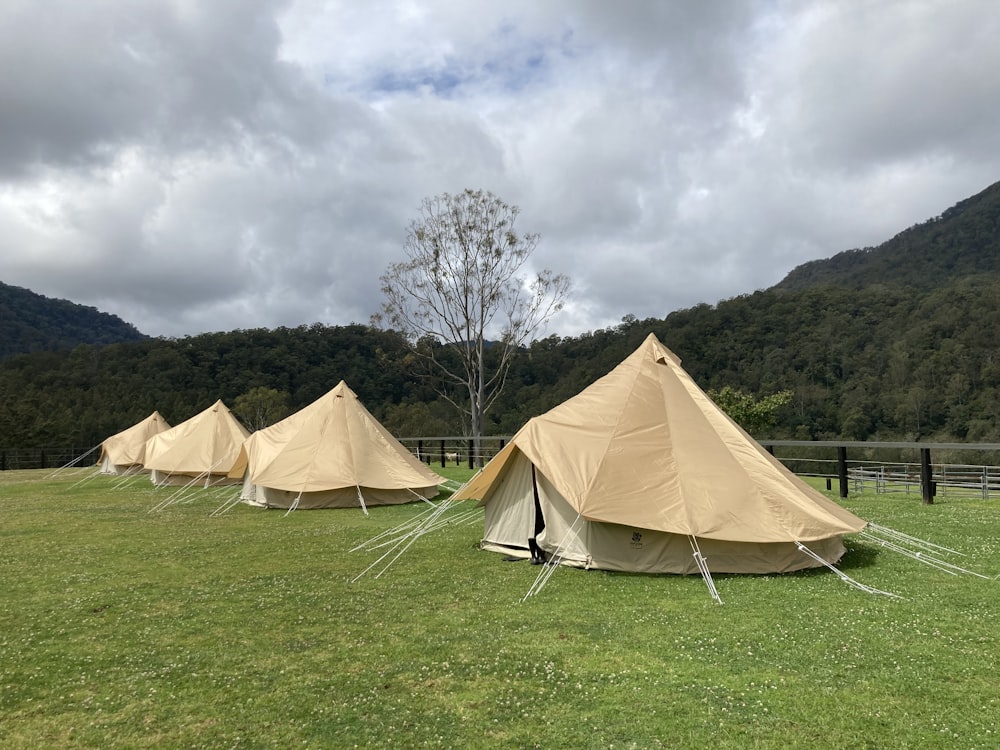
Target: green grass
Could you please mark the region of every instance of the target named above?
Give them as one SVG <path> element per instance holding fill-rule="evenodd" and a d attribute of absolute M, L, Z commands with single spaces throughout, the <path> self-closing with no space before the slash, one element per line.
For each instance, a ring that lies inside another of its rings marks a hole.
<path fill-rule="evenodd" d="M 6 472 L 0 483 L 0 747 L 288 748 L 292 747 L 717 748 L 991 748 L 999 745 L 1000 581 L 951 576 L 858 540 L 850 540 L 844 570 L 867 585 L 901 594 L 900 601 L 852 590 L 828 571 L 774 576 L 720 576 L 715 580 L 725 605 L 712 603 L 700 578 L 559 569 L 541 594 L 521 603 L 539 568 L 477 550 L 482 524 L 448 527 L 420 540 L 382 577 L 349 582 L 378 555 L 349 549 L 416 514 L 423 505 L 347 510 L 280 512 L 239 506 L 220 518 L 207 517 L 223 499 L 202 497 L 155 514 L 146 513 L 165 495 L 141 479 L 120 490 L 106 477 L 72 488 L 76 478 L 46 480 L 46 472 Z M 844 503 L 865 518 L 969 553 L 958 562 L 993 577 L 1000 573 L 1000 505 L 972 499 L 922 506 L 917 498 L 854 496 Z M 447 469 L 460 480 L 468 470 Z"/>

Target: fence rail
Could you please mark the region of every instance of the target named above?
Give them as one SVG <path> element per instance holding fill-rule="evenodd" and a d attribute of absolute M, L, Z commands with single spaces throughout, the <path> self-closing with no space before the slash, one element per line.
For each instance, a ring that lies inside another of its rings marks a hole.
<path fill-rule="evenodd" d="M 473 468 L 486 463 L 502 449 L 509 440 L 511 436 L 491 436 L 482 438 L 478 446 L 470 437 L 444 437 L 399 438 L 400 442 L 405 446 L 417 457 L 429 465 L 439 463 L 441 467 L 452 465 L 459 466 L 463 465 Z"/>
<path fill-rule="evenodd" d="M 826 478 L 829 490 L 837 480 L 841 497 L 846 497 L 850 489 L 856 491 L 919 493 L 924 503 L 931 503 L 937 495 L 976 495 L 987 499 L 1000 494 L 1000 443 L 942 443 L 762 440 L 760 444 L 792 471 L 799 475 Z M 487 462 L 509 442 L 511 436 L 489 436 L 482 438 L 478 445 L 469 436 L 402 437 L 399 441 L 424 463 L 432 464 L 475 467 Z M 79 461 L 82 466 L 96 463 L 99 453 L 94 447 L 76 448 L 59 447 L 28 450 L 0 447 L 0 470 L 58 468 Z M 982 463 L 957 460 L 932 462 L 932 454 L 939 456 L 982 456 Z"/>
<path fill-rule="evenodd" d="M 962 496 L 975 495 L 987 499 L 1000 492 L 1000 468 L 988 466 L 939 464 L 931 466 L 932 496 Z M 873 467 L 855 466 L 848 468 L 848 476 L 854 492 L 874 492 L 878 494 L 900 493 L 905 494 L 921 494 L 921 480 L 918 466 L 911 464 L 896 464 Z"/>
<path fill-rule="evenodd" d="M 827 487 L 831 487 L 833 477 L 839 481 L 839 495 L 846 498 L 852 482 L 856 492 L 870 489 L 876 492 L 906 492 L 919 490 L 922 501 L 930 505 L 938 495 L 976 492 L 986 499 L 1000 491 L 1000 443 L 941 443 L 834 441 L 764 441 L 760 443 L 777 456 L 779 448 L 785 455 L 778 458 L 795 473 L 827 477 Z M 954 457 L 975 455 L 984 459 L 981 463 L 969 463 Z M 932 455 L 951 457 L 950 461 L 932 461 Z"/>
<path fill-rule="evenodd" d="M 92 447 L 80 448 L 66 448 L 46 448 L 30 450 L 8 449 L 0 449 L 0 471 L 13 470 L 59 468 L 83 459 L 92 463 L 96 463 L 100 452 Z M 93 461 L 89 461 L 88 453 L 92 455 Z"/>

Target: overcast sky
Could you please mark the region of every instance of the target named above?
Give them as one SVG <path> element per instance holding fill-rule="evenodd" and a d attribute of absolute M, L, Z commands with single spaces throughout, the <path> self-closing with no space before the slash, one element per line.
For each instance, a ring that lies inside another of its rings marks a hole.
<path fill-rule="evenodd" d="M 878 243 L 1000 180 L 1000 15 L 994 0 L 724 1 L 482 0 L 252 0 L 3 0 L 0 17 L 0 281 L 115 313 L 150 335 L 178 336 L 242 328 L 366 322 L 381 303 L 378 276 L 401 256 L 405 230 L 425 197 L 470 187 L 488 190 L 520 208 L 519 229 L 542 235 L 531 263 L 572 277 L 574 296 L 546 332 L 567 336 L 615 324 L 628 313 L 646 318 L 772 286 L 799 263 Z"/>

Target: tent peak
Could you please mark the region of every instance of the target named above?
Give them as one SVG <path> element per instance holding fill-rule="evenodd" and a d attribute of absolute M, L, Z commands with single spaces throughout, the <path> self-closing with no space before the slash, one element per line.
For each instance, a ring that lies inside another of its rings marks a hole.
<path fill-rule="evenodd" d="M 345 394 L 356 395 L 346 382 L 346 381 L 342 379 L 338 383 L 330 392 L 330 393 L 340 397 Z"/>
<path fill-rule="evenodd" d="M 636 351 L 648 352 L 658 364 L 667 364 L 669 361 L 678 366 L 680 365 L 681 361 L 680 357 L 663 344 L 654 333 L 650 332 Z"/>

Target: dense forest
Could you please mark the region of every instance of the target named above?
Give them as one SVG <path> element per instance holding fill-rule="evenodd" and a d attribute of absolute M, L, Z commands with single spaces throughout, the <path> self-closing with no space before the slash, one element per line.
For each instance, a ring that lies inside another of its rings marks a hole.
<path fill-rule="evenodd" d="M 797 269 L 775 288 L 673 312 L 662 319 L 639 320 L 627 315 L 618 326 L 573 337 L 551 336 L 531 343 L 514 362 L 503 397 L 488 415 L 486 434 L 512 434 L 529 418 L 568 398 L 611 369 L 652 332 L 681 357 L 685 368 L 705 390 L 731 387 L 762 396 L 789 389 L 793 395 L 766 438 L 1000 441 L 1000 246 L 1000 187 L 996 185 L 933 220 L 909 229 L 878 248 L 850 252 Z M 328 327 L 317 324 L 290 329 L 233 331 L 176 339 L 149 339 L 108 345 L 82 344 L 70 350 L 13 355 L 0 363 L 0 449 L 92 445 L 158 409 L 172 424 L 185 420 L 220 397 L 229 404 L 255 387 L 271 388 L 285 395 L 289 411 L 301 408 L 344 379 L 388 429 L 400 436 L 462 435 L 467 431 L 453 410 L 418 376 L 405 344 L 396 334 L 359 325 Z"/>
<path fill-rule="evenodd" d="M 515 361 L 504 396 L 488 416 L 487 433 L 510 434 L 532 416 L 556 405 L 611 369 L 652 331 L 682 358 L 684 366 L 704 389 L 731 386 L 761 396 L 787 389 L 794 394 L 769 437 L 995 441 L 1000 439 L 1000 280 L 965 280 L 923 295 L 885 286 L 853 291 L 826 286 L 795 293 L 770 290 L 675 312 L 663 319 L 627 319 L 615 328 L 564 338 L 553 336 L 535 342 Z M 385 426 L 399 436 L 460 435 L 466 430 L 450 406 L 437 399 L 429 385 L 412 376 L 413 364 L 399 336 L 359 325 L 336 327 L 314 326 L 291 329 L 235 331 L 173 340 L 157 339 L 105 346 L 81 345 L 70 351 L 17 355 L 0 364 L 0 449 L 93 444 L 158 409 L 172 424 L 184 420 L 220 397 L 229 404 L 252 388 L 262 386 L 287 394 L 289 409 L 299 409 L 344 379 Z"/>
<path fill-rule="evenodd" d="M 0 283 L 0 360 L 14 353 L 61 350 L 81 344 L 104 344 L 126 341 L 137 341 L 146 337 L 134 327 L 116 316 L 99 311 L 95 308 L 60 299 L 52 299 L 23 288 Z"/>

